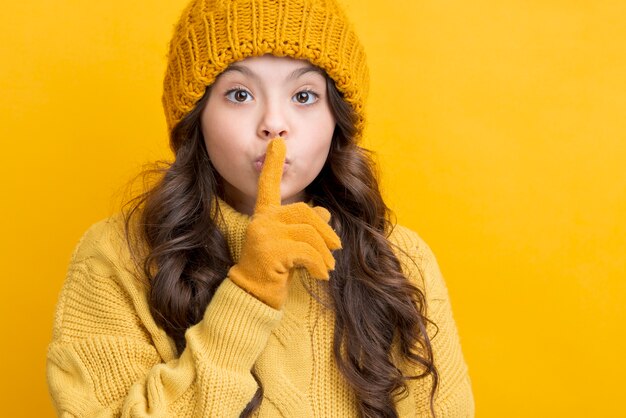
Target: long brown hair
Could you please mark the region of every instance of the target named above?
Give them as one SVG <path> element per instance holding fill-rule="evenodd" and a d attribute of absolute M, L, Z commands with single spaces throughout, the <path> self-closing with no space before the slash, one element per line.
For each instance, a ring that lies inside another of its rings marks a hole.
<path fill-rule="evenodd" d="M 397 417 L 395 398 L 406 394 L 407 380 L 431 377 L 430 411 L 434 416 L 434 397 L 438 384 L 438 373 L 434 364 L 432 347 L 426 329 L 426 307 L 424 294 L 406 278 L 387 238 L 391 231 L 390 213 L 381 196 L 371 154 L 355 143 L 355 117 L 351 107 L 343 100 L 331 78 L 327 77 L 327 88 L 331 107 L 337 122 L 328 159 L 320 174 L 307 188 L 308 197 L 317 205 L 327 208 L 332 215 L 331 223 L 340 236 L 343 250 L 336 253 L 336 269 L 332 272 L 328 288 L 335 314 L 334 355 L 340 370 L 354 391 L 362 417 Z M 131 250 L 150 283 L 149 304 L 154 319 L 174 341 L 180 354 L 185 349 L 185 330 L 200 321 L 215 291 L 233 264 L 225 238 L 216 225 L 219 207 L 216 203 L 217 196 L 223 197 L 220 177 L 209 161 L 200 127 L 200 116 L 210 93 L 210 86 L 193 110 L 180 121 L 171 132 L 171 146 L 175 154 L 174 161 L 152 171 L 160 176 L 155 185 L 127 203 L 129 210 L 125 212 L 126 235 Z M 139 234 L 147 248 L 141 257 L 133 248 L 130 231 L 131 217 L 139 215 Z M 407 376 L 394 364 L 391 353 L 396 343 L 402 360 L 416 366 L 422 373 Z M 248 416 L 259 406 L 262 398 L 262 386 L 259 390 L 241 415 Z"/>

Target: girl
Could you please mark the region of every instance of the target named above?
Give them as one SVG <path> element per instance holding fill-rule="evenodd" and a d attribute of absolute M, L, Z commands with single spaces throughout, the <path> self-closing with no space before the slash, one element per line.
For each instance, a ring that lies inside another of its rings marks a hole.
<path fill-rule="evenodd" d="M 76 247 L 58 305 L 47 365 L 48 384 L 59 416 L 343 417 L 473 416 L 473 397 L 446 290 L 432 251 L 414 232 L 392 224 L 375 179 L 371 157 L 358 145 L 363 129 L 368 76 L 364 52 L 345 16 L 333 0 L 193 0 L 180 16 L 170 47 L 162 97 L 175 158 L 152 188 L 129 203 L 126 211 L 91 226 Z"/>

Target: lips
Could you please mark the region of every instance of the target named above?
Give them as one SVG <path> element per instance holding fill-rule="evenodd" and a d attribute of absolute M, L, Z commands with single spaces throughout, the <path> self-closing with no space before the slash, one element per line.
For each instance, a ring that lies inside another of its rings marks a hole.
<path fill-rule="evenodd" d="M 255 168 L 259 173 L 262 169 L 266 156 L 266 154 L 264 154 L 254 160 L 254 166 Z M 286 157 L 283 167 L 283 171 L 284 173 L 290 163 L 290 159 Z"/>

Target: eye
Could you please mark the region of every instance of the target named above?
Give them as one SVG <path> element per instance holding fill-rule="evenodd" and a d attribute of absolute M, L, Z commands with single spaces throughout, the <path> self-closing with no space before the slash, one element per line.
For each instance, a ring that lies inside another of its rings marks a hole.
<path fill-rule="evenodd" d="M 228 91 L 225 96 L 229 100 L 236 103 L 243 103 L 252 100 L 252 96 L 251 93 L 246 90 L 240 88 L 236 88 Z"/>
<path fill-rule="evenodd" d="M 304 90 L 297 93 L 293 96 L 293 100 L 301 104 L 304 104 L 309 105 L 315 103 L 318 99 L 318 95 L 312 91 Z"/>

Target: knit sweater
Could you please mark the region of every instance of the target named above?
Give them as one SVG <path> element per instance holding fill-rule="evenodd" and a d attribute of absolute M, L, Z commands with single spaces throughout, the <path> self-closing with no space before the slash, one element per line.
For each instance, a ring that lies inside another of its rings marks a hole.
<path fill-rule="evenodd" d="M 136 273 L 125 242 L 122 217 L 118 214 L 91 226 L 76 245 L 57 306 L 52 339 L 47 355 L 47 377 L 50 392 L 59 417 L 238 417 L 257 390 L 258 385 L 251 371 L 257 376 L 264 390 L 262 403 L 254 415 L 260 417 L 358 417 L 354 393 L 338 369 L 332 352 L 334 313 L 324 305 L 324 283 L 310 278 L 305 269 L 298 269 L 291 282 L 285 307 L 279 311 L 264 304 L 226 278 L 217 289 L 201 321 L 186 331 L 186 347 L 179 356 L 173 341 L 154 321 L 147 302 L 148 286 Z M 467 367 L 464 361 L 446 287 L 434 256 L 427 244 L 416 233 L 397 225 L 389 239 L 403 250 L 396 252 L 405 273 L 426 295 L 428 316 L 438 327 L 437 335 L 432 338 L 435 363 L 441 376 L 435 401 L 437 417 L 465 417 L 474 415 L 474 403 Z M 407 394 L 396 402 L 399 417 L 429 417 L 430 378 L 409 381 Z M 249 218 L 222 203 L 223 218 L 219 226 L 226 238 L 234 262 L 238 260 Z M 434 327 L 428 326 L 429 335 L 435 335 Z"/>

